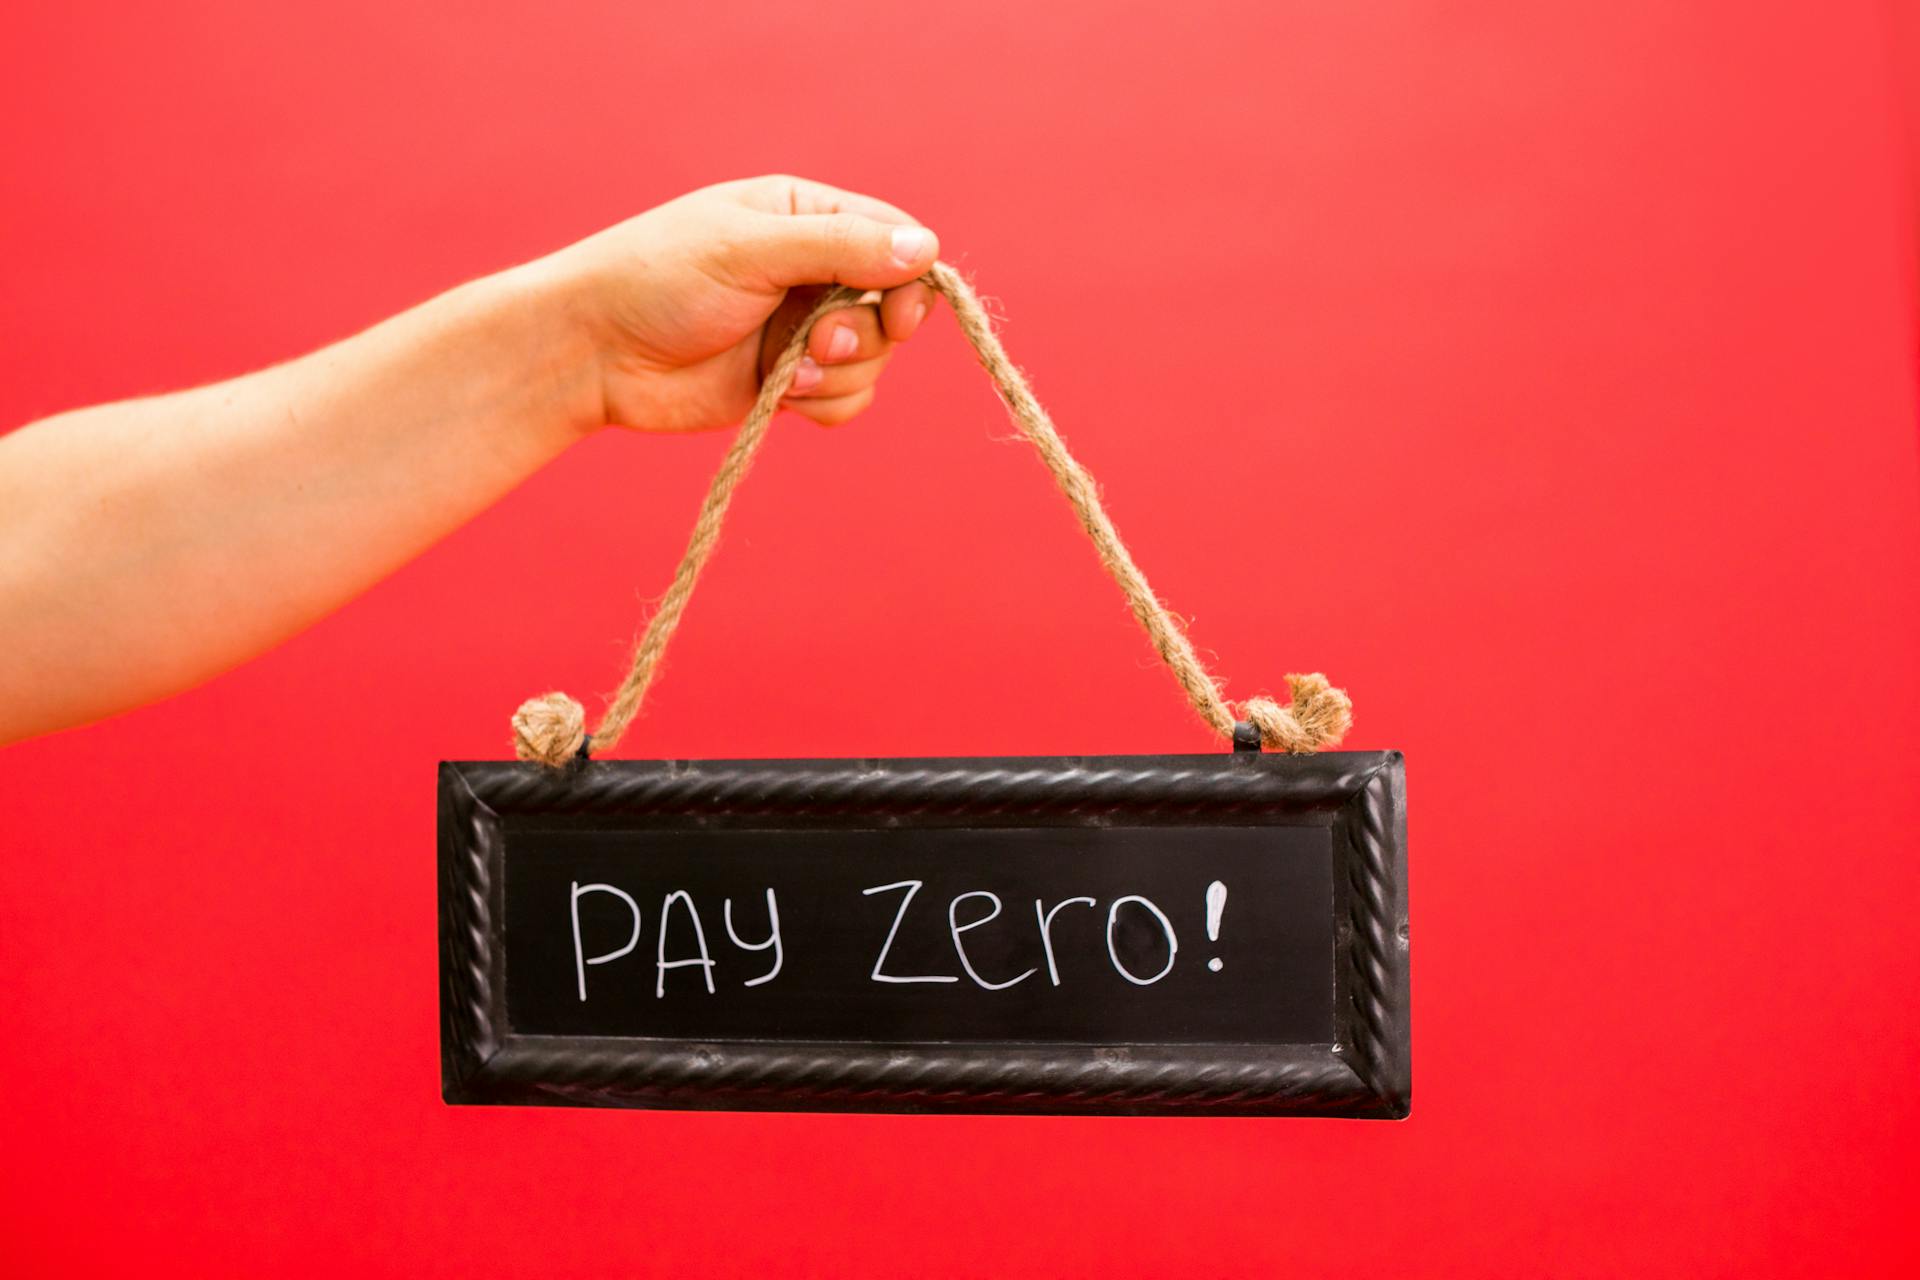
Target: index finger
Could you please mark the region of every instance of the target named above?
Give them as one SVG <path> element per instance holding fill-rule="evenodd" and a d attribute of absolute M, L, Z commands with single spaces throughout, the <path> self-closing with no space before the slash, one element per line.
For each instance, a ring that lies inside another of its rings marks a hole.
<path fill-rule="evenodd" d="M 782 176 L 765 180 L 769 184 L 767 192 L 778 207 L 774 211 L 801 215 L 851 213 L 891 224 L 922 225 L 917 219 L 896 206 L 873 197 L 804 178 Z"/>

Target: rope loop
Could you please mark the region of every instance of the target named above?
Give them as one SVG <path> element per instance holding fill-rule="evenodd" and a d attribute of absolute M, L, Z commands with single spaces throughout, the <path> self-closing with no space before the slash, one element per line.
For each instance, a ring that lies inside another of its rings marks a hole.
<path fill-rule="evenodd" d="M 1315 752 L 1338 744 L 1351 724 L 1351 699 L 1319 673 L 1288 675 L 1289 703 L 1259 696 L 1241 703 L 1237 716 L 1198 657 L 1181 624 L 1156 596 L 1106 513 L 1093 477 L 1072 456 L 1021 370 L 1011 362 L 977 293 L 952 266 L 936 261 L 923 280 L 948 300 L 960 327 L 1020 431 L 1034 445 L 1158 653 L 1201 717 L 1223 737 L 1234 738 L 1236 720 L 1252 723 L 1267 749 L 1295 753 Z M 814 325 L 832 312 L 874 301 L 873 294 L 838 286 L 825 295 L 796 330 L 761 386 L 759 395 L 715 475 L 673 579 L 636 648 L 627 675 L 613 695 L 597 729 L 588 734 L 582 705 L 565 693 L 551 692 L 524 702 L 511 719 L 517 758 L 558 769 L 587 756 L 590 749 L 611 750 L 634 719 L 718 536 L 735 488 L 743 479 L 794 376 Z"/>

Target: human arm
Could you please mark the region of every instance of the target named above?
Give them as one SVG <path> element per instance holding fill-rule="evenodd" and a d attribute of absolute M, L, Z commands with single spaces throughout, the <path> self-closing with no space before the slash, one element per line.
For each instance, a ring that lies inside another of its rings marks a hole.
<path fill-rule="evenodd" d="M 702 430 L 737 424 L 812 296 L 806 286 L 842 283 L 887 291 L 881 304 L 840 313 L 817 327 L 788 406 L 826 425 L 845 421 L 868 405 L 892 344 L 914 332 L 934 296 L 917 278 L 934 262 L 938 243 L 902 212 L 868 198 L 791 178 L 764 178 L 696 191 L 535 262 L 461 286 L 353 337 L 280 366 L 191 391 L 71 411 L 0 438 L 0 743 L 89 721 L 183 690 L 279 643 L 378 581 L 583 437 L 610 424 L 645 430 Z"/>

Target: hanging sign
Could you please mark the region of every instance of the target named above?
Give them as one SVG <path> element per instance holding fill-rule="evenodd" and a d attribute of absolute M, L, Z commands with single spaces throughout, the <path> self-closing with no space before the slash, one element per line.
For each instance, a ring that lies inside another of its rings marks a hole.
<path fill-rule="evenodd" d="M 967 282 L 938 262 L 924 281 L 945 298 L 1021 433 L 1035 446 L 1132 611 L 1196 712 L 1236 749 L 1212 756 L 757 762 L 607 762 L 601 759 L 633 722 L 748 467 L 799 364 L 811 326 L 831 311 L 876 301 L 849 289 L 829 290 L 787 343 L 712 483 L 681 562 L 599 724 L 589 734 L 580 703 L 557 691 L 527 700 L 512 718 L 517 763 L 442 764 L 440 804 L 443 1089 L 449 1102 L 765 1109 L 1405 1116 L 1410 1098 L 1404 783 L 1398 752 L 1328 752 L 1350 724 L 1350 699 L 1318 673 L 1288 675 L 1288 698 L 1228 703 L 1174 615 L 1157 598 Z"/>
<path fill-rule="evenodd" d="M 1398 753 L 1241 754 L 1207 756 L 858 761 L 601 763 L 553 773 L 516 764 L 443 764 L 440 787 L 443 1079 L 449 1102 L 746 1109 L 1405 1116 L 1410 1097 L 1403 769 Z"/>

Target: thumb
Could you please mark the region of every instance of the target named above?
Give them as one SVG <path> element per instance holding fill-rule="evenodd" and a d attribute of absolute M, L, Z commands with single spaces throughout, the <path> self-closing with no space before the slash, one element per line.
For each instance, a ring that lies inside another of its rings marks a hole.
<path fill-rule="evenodd" d="M 841 284 L 864 289 L 885 289 L 905 284 L 921 276 L 938 257 L 938 238 L 928 229 L 914 225 L 884 222 L 853 213 L 810 215 L 765 215 L 754 217 L 746 234 L 728 246 L 734 272 L 748 282 L 781 289 L 804 285 Z"/>

